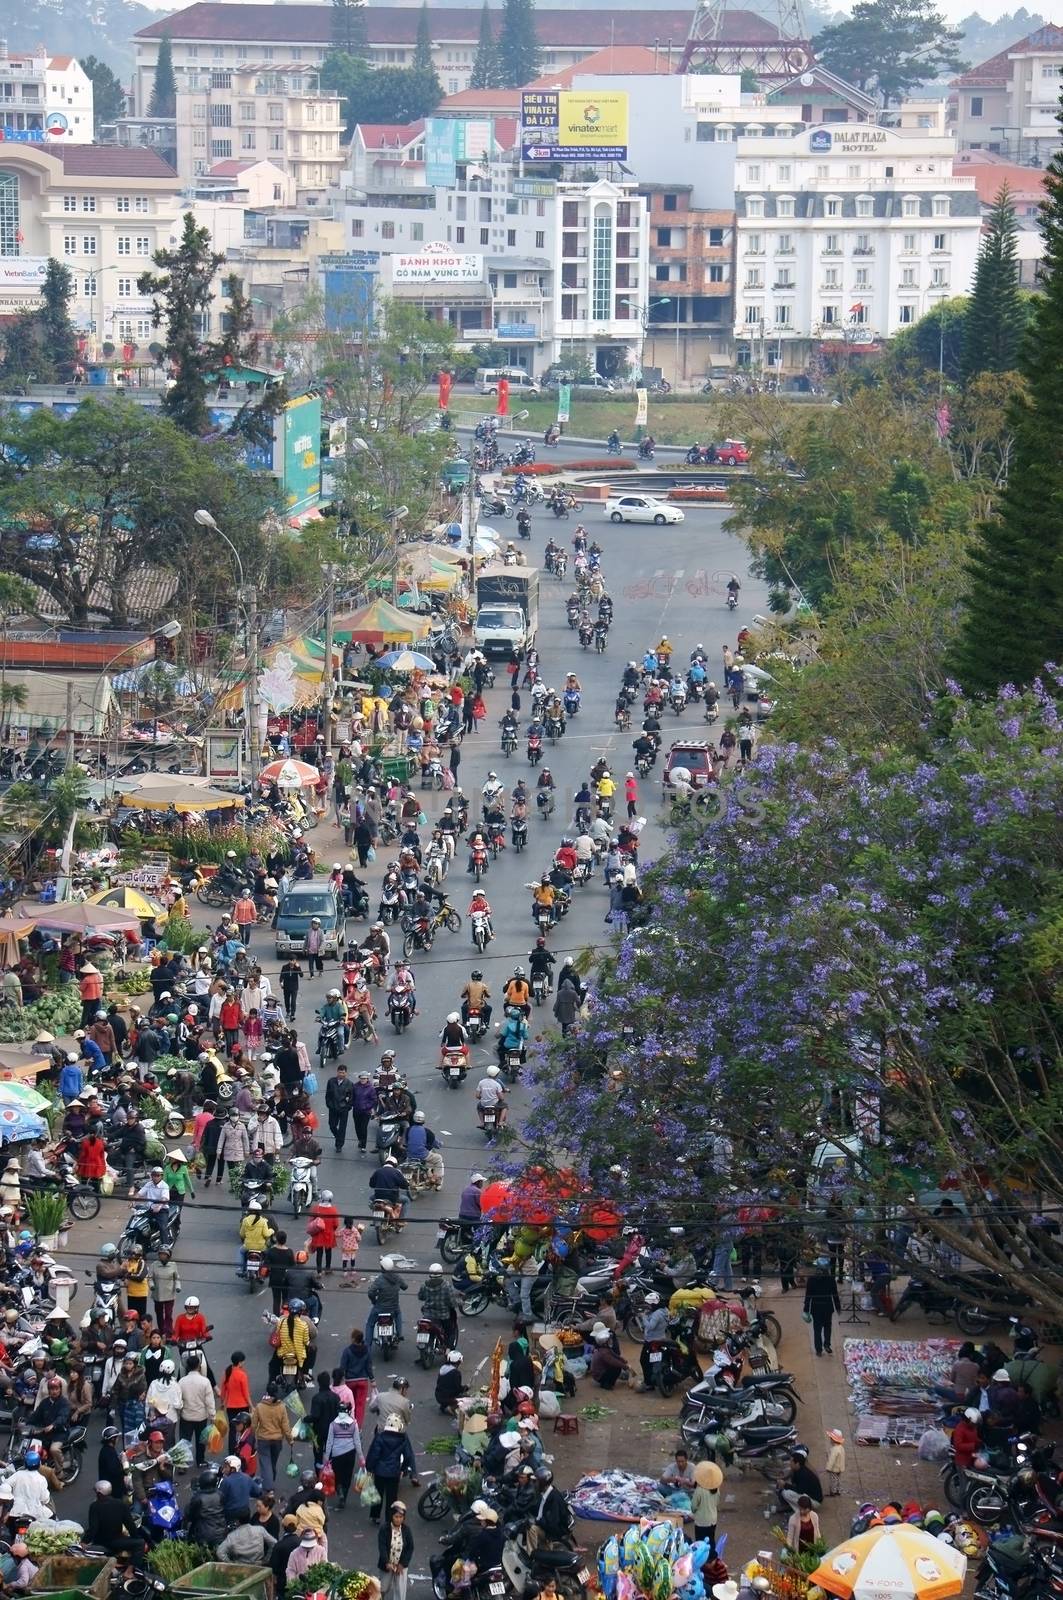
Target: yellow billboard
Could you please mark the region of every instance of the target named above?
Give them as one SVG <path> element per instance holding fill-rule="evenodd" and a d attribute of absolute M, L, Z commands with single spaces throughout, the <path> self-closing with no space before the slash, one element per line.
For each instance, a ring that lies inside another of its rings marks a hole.
<path fill-rule="evenodd" d="M 546 90 L 522 92 L 522 148 L 525 159 L 559 161 L 628 160 L 629 96 L 626 91 L 609 91 L 601 93 Z"/>

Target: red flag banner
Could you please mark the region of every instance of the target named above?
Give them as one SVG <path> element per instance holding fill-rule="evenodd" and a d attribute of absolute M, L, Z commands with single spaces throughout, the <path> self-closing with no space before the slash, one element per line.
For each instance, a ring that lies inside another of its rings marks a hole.
<path fill-rule="evenodd" d="M 444 411 L 448 409 L 452 386 L 452 375 L 447 372 L 441 372 L 438 381 L 438 397 L 439 409 Z"/>
<path fill-rule="evenodd" d="M 508 414 L 509 390 L 509 380 L 501 377 L 498 381 L 497 404 L 497 415 L 503 417 Z"/>

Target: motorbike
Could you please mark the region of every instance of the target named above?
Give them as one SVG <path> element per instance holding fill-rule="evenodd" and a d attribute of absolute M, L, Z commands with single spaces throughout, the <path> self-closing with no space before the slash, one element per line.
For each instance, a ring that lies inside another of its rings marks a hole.
<path fill-rule="evenodd" d="M 506 1531 L 509 1536 L 503 1548 L 502 1569 L 514 1594 L 521 1595 L 538 1590 L 547 1579 L 555 1579 L 558 1593 L 568 1600 L 586 1600 L 591 1591 L 592 1576 L 584 1553 L 577 1550 L 542 1547 L 530 1552 L 520 1535 L 525 1529 L 519 1525 L 507 1524 Z"/>
<path fill-rule="evenodd" d="M 302 1211 L 309 1210 L 313 1199 L 313 1177 L 314 1161 L 307 1157 L 293 1157 L 290 1166 L 290 1175 L 288 1193 L 288 1199 L 292 1205 L 294 1217 L 298 1217 Z"/>
<path fill-rule="evenodd" d="M 681 1320 L 673 1329 L 673 1337 L 660 1341 L 649 1341 L 645 1346 L 651 1381 L 663 1398 L 669 1398 L 681 1384 L 691 1378 L 701 1378 L 701 1369 L 693 1349 L 693 1343 L 688 1329 Z"/>
<path fill-rule="evenodd" d="M 930 1320 L 939 1316 L 942 1320 L 954 1321 L 961 1331 L 968 1336 L 978 1336 L 986 1332 L 992 1319 L 977 1306 L 958 1297 L 955 1291 L 912 1278 L 890 1313 L 890 1321 L 896 1321 L 913 1304 L 918 1306 Z"/>
<path fill-rule="evenodd" d="M 458 1089 L 464 1081 L 468 1068 L 468 1058 L 467 1051 L 462 1047 L 451 1049 L 444 1049 L 441 1057 L 440 1068 L 448 1088 Z"/>
<path fill-rule="evenodd" d="M 655 456 L 655 448 L 644 439 L 638 446 L 638 455 L 639 459 L 648 460 L 652 461 Z"/>
<path fill-rule="evenodd" d="M 442 790 L 444 784 L 443 763 L 436 758 L 432 758 L 422 766 L 420 788 L 425 789 L 431 789 Z"/>
<path fill-rule="evenodd" d="M 462 1313 L 474 1317 L 482 1314 L 493 1303 L 507 1310 L 510 1306 L 504 1272 L 489 1266 L 471 1286 L 462 1290 L 456 1282 L 455 1287 L 460 1295 Z M 548 1281 L 541 1276 L 533 1284 L 531 1301 L 535 1317 L 544 1317 L 547 1309 L 548 1293 Z"/>
<path fill-rule="evenodd" d="M 553 916 L 550 908 L 544 905 L 535 905 L 533 910 L 536 926 L 540 937 L 546 938 L 553 923 Z"/>
<path fill-rule="evenodd" d="M 542 760 L 542 737 L 537 734 L 535 735 L 529 735 L 527 747 L 527 758 L 530 765 L 535 766 Z"/>
<path fill-rule="evenodd" d="M 584 650 L 589 649 L 594 637 L 593 629 L 589 623 L 582 623 L 578 630 L 578 639 L 581 646 Z"/>
<path fill-rule="evenodd" d="M 521 1069 L 524 1063 L 524 1052 L 520 1049 L 506 1049 L 503 1054 L 502 1069 L 503 1075 L 511 1085 L 516 1084 L 520 1077 Z M 484 1115 L 485 1129 L 489 1113 L 485 1111 Z"/>
<path fill-rule="evenodd" d="M 458 1262 L 472 1246 L 477 1224 L 453 1219 L 444 1219 L 437 1226 L 436 1247 L 442 1259 L 452 1265 Z"/>
<path fill-rule="evenodd" d="M 427 1318 L 422 1318 L 417 1321 L 416 1338 L 416 1358 L 419 1365 L 425 1370 L 431 1370 L 441 1362 L 446 1351 L 447 1345 L 444 1331 L 438 1324 Z"/>
<path fill-rule="evenodd" d="M 399 1340 L 394 1314 L 389 1311 L 379 1311 L 376 1318 L 373 1339 L 373 1345 L 385 1360 L 390 1360 L 396 1351 Z M 377 1203 L 374 1201 L 374 1222 Z"/>
<path fill-rule="evenodd" d="M 531 990 L 534 1003 L 539 1006 L 545 1003 L 548 991 L 548 979 L 545 971 L 538 971 L 533 973 L 531 981 Z"/>
<path fill-rule="evenodd" d="M 609 456 L 620 456 L 622 448 L 621 442 L 617 440 L 611 439 L 607 441 L 606 449 Z"/>
<path fill-rule="evenodd" d="M 639 775 L 644 778 L 648 776 L 652 762 L 652 756 L 647 752 L 640 752 L 636 757 L 636 769 Z"/>
<path fill-rule="evenodd" d="M 599 622 L 594 629 L 594 644 L 596 653 L 601 654 L 605 652 L 607 646 L 608 628 L 606 624 Z"/>
<path fill-rule="evenodd" d="M 406 930 L 403 943 L 403 952 L 408 960 L 417 950 L 431 950 L 434 940 L 433 922 L 426 917 L 421 917 L 412 923 Z"/>
<path fill-rule="evenodd" d="M 123 1281 L 119 1280 L 115 1282 L 96 1279 L 94 1268 L 84 1268 L 85 1276 L 95 1280 L 93 1298 L 81 1319 L 80 1325 L 82 1329 L 87 1329 L 93 1321 L 93 1313 L 102 1312 L 102 1319 L 108 1326 L 116 1327 L 120 1318 Z"/>
<path fill-rule="evenodd" d="M 158 1251 L 164 1241 L 169 1244 L 175 1240 L 180 1228 L 181 1208 L 173 1203 L 167 1205 L 161 1215 L 153 1212 L 148 1204 L 135 1205 L 127 1223 L 118 1245 L 120 1257 L 125 1260 L 133 1243 L 140 1244 L 145 1255 Z"/>
<path fill-rule="evenodd" d="M 978 1572 L 973 1600 L 1045 1600 L 1063 1595 L 1063 1560 L 1054 1541 L 1046 1549 L 1041 1541 L 1015 1537 L 990 1543 Z"/>
<path fill-rule="evenodd" d="M 512 755 L 516 748 L 517 742 L 517 734 L 515 728 L 507 726 L 503 731 L 501 741 L 501 749 L 503 754 L 507 759 Z"/>
<path fill-rule="evenodd" d="M 389 1155 L 393 1154 L 401 1158 L 404 1148 L 405 1117 L 397 1113 L 384 1111 L 378 1116 L 375 1144 L 375 1152 L 379 1165 L 383 1165 Z"/>
<path fill-rule="evenodd" d="M 319 1071 L 324 1072 L 327 1063 L 340 1057 L 344 1048 L 343 1022 L 339 1019 L 319 1019 L 319 1028 L 317 1051 Z"/>
<path fill-rule="evenodd" d="M 490 940 L 491 935 L 486 914 L 481 912 L 473 912 L 470 921 L 471 936 L 474 947 L 482 954 Z"/>
<path fill-rule="evenodd" d="M 246 1280 L 249 1292 L 253 1294 L 259 1291 L 268 1275 L 268 1267 L 264 1265 L 262 1251 L 248 1249 L 246 1253 L 246 1261 L 237 1274 Z"/>
<path fill-rule="evenodd" d="M 559 497 L 554 497 L 549 503 L 549 507 L 556 519 L 567 519 L 569 516 L 569 507 L 567 502 Z"/>
<path fill-rule="evenodd" d="M 737 609 L 738 601 L 737 594 L 733 591 L 728 591 L 726 603 L 728 609 L 731 613 Z"/>
<path fill-rule="evenodd" d="M 578 715 L 581 701 L 581 693 L 577 690 L 568 690 L 566 689 L 563 696 L 563 703 L 565 712 L 567 716 L 572 717 Z"/>
<path fill-rule="evenodd" d="M 514 850 L 519 854 L 524 848 L 527 842 L 528 830 L 527 820 L 520 818 L 514 818 L 511 823 L 511 839 Z"/>
<path fill-rule="evenodd" d="M 680 716 L 686 708 L 687 700 L 687 692 L 685 687 L 673 687 L 669 693 L 669 705 L 675 715 Z"/>
<path fill-rule="evenodd" d="M 486 1033 L 487 1029 L 482 1012 L 479 1008 L 470 1008 L 467 1019 L 464 1025 L 471 1041 L 475 1043 Z"/>
<path fill-rule="evenodd" d="M 471 871 L 475 881 L 479 882 L 487 873 L 489 865 L 488 853 L 486 847 L 478 845 L 472 848 L 470 854 Z"/>
<path fill-rule="evenodd" d="M 499 1113 L 497 1107 L 485 1107 L 482 1111 L 482 1117 L 480 1125 L 486 1139 L 490 1140 L 494 1135 L 499 1125 Z"/>
<path fill-rule="evenodd" d="M 400 1034 L 412 1023 L 414 1012 L 414 995 L 409 991 L 398 993 L 393 991 L 389 994 L 388 1005 L 389 1017 L 396 1033 Z"/>
<path fill-rule="evenodd" d="M 553 745 L 564 735 L 564 725 L 560 717 L 552 715 L 546 719 L 545 726 L 546 736 Z"/>
<path fill-rule="evenodd" d="M 574 601 L 568 604 L 566 613 L 567 617 L 568 625 L 574 632 L 577 629 L 581 612 L 578 602 Z"/>
<path fill-rule="evenodd" d="M 554 810 L 555 805 L 553 791 L 547 788 L 538 790 L 536 797 L 536 806 L 543 821 L 547 820 Z"/>

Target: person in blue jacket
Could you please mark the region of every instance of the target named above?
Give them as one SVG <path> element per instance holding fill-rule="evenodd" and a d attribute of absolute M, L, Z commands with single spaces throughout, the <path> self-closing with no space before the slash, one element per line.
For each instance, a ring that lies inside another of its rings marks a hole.
<path fill-rule="evenodd" d="M 391 1506 L 397 1498 L 400 1480 L 404 1474 L 414 1483 L 418 1479 L 414 1453 L 401 1418 L 392 1415 L 386 1421 L 382 1430 L 376 1433 L 366 1454 L 366 1470 L 371 1473 L 382 1503 L 371 1511 L 371 1521 L 378 1523 L 382 1514 L 389 1519 Z"/>

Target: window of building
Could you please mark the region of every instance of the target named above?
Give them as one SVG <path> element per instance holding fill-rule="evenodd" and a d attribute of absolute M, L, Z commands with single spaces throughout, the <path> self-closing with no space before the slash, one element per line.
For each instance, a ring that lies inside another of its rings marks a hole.
<path fill-rule="evenodd" d="M 515 290 L 518 286 L 517 281 L 517 272 L 504 272 L 502 275 L 502 287 L 505 289 Z"/>
<path fill-rule="evenodd" d="M 830 172 L 829 164 L 824 163 L 816 164 L 815 171 L 815 176 L 818 181 L 829 180 Z"/>
<path fill-rule="evenodd" d="M 782 327 L 789 326 L 792 321 L 792 307 L 787 304 L 777 304 L 774 308 L 774 322 L 777 327 Z"/>
<path fill-rule="evenodd" d="M 231 158 L 233 153 L 232 139 L 212 139 L 209 146 L 211 156 L 214 160 Z"/>
<path fill-rule="evenodd" d="M 464 226 L 459 226 L 455 228 L 455 242 L 461 244 L 465 243 L 465 230 Z"/>
<path fill-rule="evenodd" d="M 357 218 L 352 220 L 351 227 L 352 237 L 356 238 L 360 238 L 364 237 L 364 219 Z"/>
<path fill-rule="evenodd" d="M 131 236 L 125 235 L 118 235 L 116 239 L 116 251 L 119 256 L 128 256 L 132 254 L 132 243 Z"/>
<path fill-rule="evenodd" d="M 607 320 L 611 315 L 613 295 L 613 221 L 608 207 L 598 206 L 594 213 L 592 227 L 592 316 L 599 320 Z"/>
<path fill-rule="evenodd" d="M 711 283 L 721 283 L 725 281 L 724 271 L 724 267 L 722 263 L 710 264 L 707 273 L 707 280 Z"/>
<path fill-rule="evenodd" d="M 256 147 L 256 129 L 241 129 L 241 134 L 240 147 L 242 152 L 253 152 Z"/>
<path fill-rule="evenodd" d="M 381 238 L 387 240 L 394 240 L 395 236 L 395 222 L 390 220 L 381 222 Z"/>
<path fill-rule="evenodd" d="M 840 235 L 835 233 L 830 233 L 825 236 L 824 253 L 833 255 L 841 253 L 840 240 Z"/>
<path fill-rule="evenodd" d="M 834 267 L 824 269 L 824 287 L 839 287 L 839 269 Z"/>
<path fill-rule="evenodd" d="M 748 163 L 746 167 L 746 183 L 759 184 L 761 181 L 761 167 L 759 163 Z"/>
<path fill-rule="evenodd" d="M 151 255 L 151 242 L 149 236 L 137 236 L 135 240 L 135 254 L 144 257 Z"/>
<path fill-rule="evenodd" d="M 82 254 L 89 256 L 95 256 L 97 253 L 97 239 L 95 235 L 89 234 L 82 235 Z"/>
<path fill-rule="evenodd" d="M 132 208 L 131 196 L 118 196 L 115 201 L 116 209 L 119 213 L 129 213 Z"/>
<path fill-rule="evenodd" d="M 746 236 L 745 247 L 745 253 L 748 255 L 759 255 L 763 254 L 763 242 L 762 235 L 758 233 L 753 233 Z"/>
<path fill-rule="evenodd" d="M 917 248 L 916 243 L 916 234 L 912 232 L 907 232 L 902 235 L 902 253 L 915 253 Z"/>
<path fill-rule="evenodd" d="M 911 304 L 901 304 L 898 309 L 898 320 L 901 325 L 912 324 L 915 320 L 915 307 Z"/>
<path fill-rule="evenodd" d="M 243 122 L 253 122 L 255 119 L 255 107 L 254 102 L 240 102 L 240 120 Z"/>
<path fill-rule="evenodd" d="M 275 123 L 284 121 L 284 108 L 282 103 L 270 102 L 268 106 L 268 120 Z"/>
<path fill-rule="evenodd" d="M 75 212 L 77 209 L 77 195 L 67 194 L 63 196 L 63 211 L 67 213 Z"/>
<path fill-rule="evenodd" d="M 197 59 L 199 52 L 197 45 L 188 45 L 186 48 L 186 53 L 189 59 Z"/>
<path fill-rule="evenodd" d="M 932 249 L 936 252 L 946 251 L 947 247 L 947 237 L 945 233 L 935 233 L 933 236 Z"/>
<path fill-rule="evenodd" d="M 506 235 L 507 247 L 511 248 L 516 246 L 517 239 L 516 230 L 508 229 Z"/>
<path fill-rule="evenodd" d="M 869 268 L 859 268 L 855 270 L 854 280 L 856 288 L 865 288 L 869 287 Z"/>
<path fill-rule="evenodd" d="M 672 230 L 668 227 L 659 227 L 656 231 L 656 242 L 658 247 L 663 248 L 670 248 L 672 241 Z"/>
<path fill-rule="evenodd" d="M 490 230 L 486 227 L 480 229 L 479 241 L 482 246 L 486 246 L 489 244 Z"/>
<path fill-rule="evenodd" d="M 535 241 L 534 248 L 538 250 L 545 249 L 545 231 L 537 230 L 534 236 Z"/>
<path fill-rule="evenodd" d="M 670 212 L 675 212 L 678 208 L 678 196 L 675 194 L 664 194 L 662 202 L 662 210 Z"/>
<path fill-rule="evenodd" d="M 1059 76 L 1059 68 L 1051 64 L 1042 64 L 1041 71 L 1042 79 L 1053 80 Z"/>
<path fill-rule="evenodd" d="M 707 231 L 707 242 L 710 248 L 718 248 L 723 246 L 725 242 L 725 231 L 722 227 L 716 228 L 710 228 Z"/>
<path fill-rule="evenodd" d="M 81 199 L 81 210 L 85 213 L 95 213 L 97 208 L 97 200 L 96 196 L 90 195 L 84 195 Z"/>
<path fill-rule="evenodd" d="M 836 304 L 824 304 L 821 308 L 821 323 L 828 326 L 837 324 L 840 319 L 840 307 Z"/>
<path fill-rule="evenodd" d="M 871 197 L 861 196 L 856 200 L 856 217 L 867 218 L 874 216 L 874 202 Z"/>
<path fill-rule="evenodd" d="M 746 203 L 746 214 L 749 219 L 761 219 L 764 215 L 764 203 L 762 199 L 758 198 L 750 198 Z"/>
<path fill-rule="evenodd" d="M 763 287 L 763 272 L 761 268 L 757 267 L 747 268 L 745 286 L 746 289 L 755 289 Z"/>
<path fill-rule="evenodd" d="M 938 288 L 947 286 L 948 282 L 948 273 L 946 267 L 936 267 L 932 269 L 931 280 L 931 287 Z"/>
<path fill-rule="evenodd" d="M 193 121 L 206 121 L 206 105 L 201 103 L 196 103 L 193 107 Z"/>
<path fill-rule="evenodd" d="M 932 215 L 935 217 L 947 217 L 950 213 L 950 199 L 946 196 L 934 196 L 932 203 Z"/>
<path fill-rule="evenodd" d="M 776 168 L 776 176 L 778 183 L 787 184 L 792 182 L 792 163 L 779 163 Z"/>
<path fill-rule="evenodd" d="M 824 202 L 824 215 L 827 217 L 839 217 L 842 213 L 842 207 L 840 199 L 833 197 L 827 197 Z"/>
<path fill-rule="evenodd" d="M 654 267 L 654 281 L 660 283 L 667 283 L 670 279 L 670 267 L 666 264 L 659 264 Z"/>
<path fill-rule="evenodd" d="M 744 319 L 746 324 L 750 326 L 755 326 L 762 321 L 762 314 L 760 308 L 755 305 L 748 305 L 745 309 L 745 314 Z"/>
<path fill-rule="evenodd" d="M 786 288 L 793 287 L 793 278 L 791 269 L 787 268 L 780 268 L 776 270 L 775 288 Z"/>
<path fill-rule="evenodd" d="M 212 48 L 212 58 L 216 61 L 224 60 L 225 52 L 224 46 L 217 45 Z"/>
<path fill-rule="evenodd" d="M 206 129 L 193 129 L 193 145 L 197 148 L 205 148 L 206 144 Z"/>
<path fill-rule="evenodd" d="M 775 255 L 792 254 L 794 249 L 793 242 L 793 236 L 788 233 L 780 233 L 777 238 Z"/>
<path fill-rule="evenodd" d="M 859 233 L 855 236 L 856 240 L 854 250 L 855 254 L 872 254 L 871 236 L 867 233 Z"/>
<path fill-rule="evenodd" d="M 97 292 L 97 281 L 95 273 L 84 276 L 83 284 L 83 297 L 89 299 L 94 298 Z"/>
<path fill-rule="evenodd" d="M 777 216 L 781 218 L 792 218 L 795 213 L 795 203 L 793 197 L 780 197 L 777 202 L 776 209 Z"/>
<path fill-rule="evenodd" d="M 971 96 L 970 105 L 970 115 L 972 119 L 979 119 L 983 117 L 984 111 L 984 101 L 983 96 L 979 95 Z"/>
<path fill-rule="evenodd" d="M 920 203 L 918 198 L 909 196 L 904 198 L 902 202 L 902 214 L 906 217 L 918 217 L 920 213 Z"/>
<path fill-rule="evenodd" d="M 133 287 L 134 281 L 131 277 L 122 276 L 117 279 L 117 294 L 119 298 L 132 298 L 134 290 Z"/>
<path fill-rule="evenodd" d="M 915 267 L 903 267 L 901 274 L 901 284 L 905 287 L 914 287 L 916 283 L 915 272 Z"/>
<path fill-rule="evenodd" d="M 852 309 L 850 315 L 853 322 L 858 325 L 865 325 L 869 323 L 870 319 L 870 309 L 867 303 L 856 303 Z"/>
<path fill-rule="evenodd" d="M 63 247 L 64 255 L 69 256 L 74 256 L 77 252 L 77 237 L 72 235 L 65 235 L 63 241 Z"/>
<path fill-rule="evenodd" d="M 269 134 L 269 150 L 272 152 L 283 152 L 284 148 L 284 134 L 276 131 Z"/>
<path fill-rule="evenodd" d="M 415 221 L 410 223 L 410 239 L 414 242 L 419 242 L 423 241 L 424 235 L 424 226 L 422 222 Z"/>
<path fill-rule="evenodd" d="M 210 107 L 210 116 L 209 120 L 212 127 L 230 127 L 232 123 L 232 106 L 227 103 L 212 103 Z"/>

